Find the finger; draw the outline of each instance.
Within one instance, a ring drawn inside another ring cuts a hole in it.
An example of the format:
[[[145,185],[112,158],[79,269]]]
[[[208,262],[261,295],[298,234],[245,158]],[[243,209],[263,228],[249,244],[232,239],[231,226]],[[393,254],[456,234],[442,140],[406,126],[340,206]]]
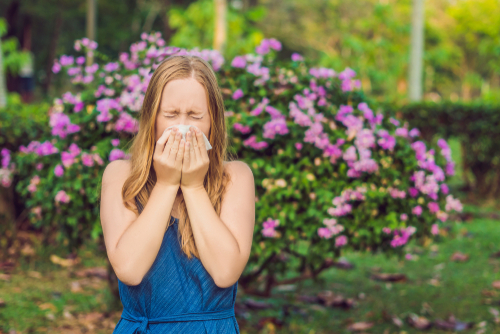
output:
[[[188,137],[188,134],[186,134],[186,139],[184,151],[184,155],[182,165],[183,163],[183,169],[186,170],[189,168],[190,164],[190,149],[191,144]]]
[[[175,161],[176,166],[180,166],[183,164],[183,160],[185,148],[185,140],[181,138],[181,139],[179,143],[179,146],[177,155]]]
[[[196,158],[197,162],[198,162],[202,160],[201,147],[201,143],[203,140],[202,131],[198,129],[197,128],[197,132],[195,136],[196,137],[195,142],[195,150]]]
[[[170,158],[173,163],[176,159],[177,153],[179,149],[179,143],[181,138],[181,134],[178,130],[177,133],[172,137],[173,141],[171,145],[170,152],[169,156],[168,154],[168,158],[169,160]]]
[[[200,129],[200,153],[203,160],[209,159],[208,158],[208,153],[206,144],[205,140],[203,136],[203,133]]]
[[[189,131],[189,136],[190,148],[189,152],[190,156],[190,163],[194,165],[197,163],[195,151],[195,144],[194,146],[195,140],[193,132],[194,131]]]
[[[156,143],[155,148],[154,155],[158,157],[162,155],[164,150],[165,144],[169,138],[170,134],[172,129],[167,129],[169,130],[165,130]]]
[[[162,156],[168,157],[170,153],[172,147],[175,140],[175,137],[176,131],[171,130],[168,137],[166,144],[163,151]]]

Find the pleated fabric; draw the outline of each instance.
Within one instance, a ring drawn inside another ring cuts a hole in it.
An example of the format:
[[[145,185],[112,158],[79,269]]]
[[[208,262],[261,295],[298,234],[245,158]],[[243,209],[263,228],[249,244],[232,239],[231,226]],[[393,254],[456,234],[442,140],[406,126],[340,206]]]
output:
[[[194,256],[190,261],[180,248],[180,234],[178,237],[178,219],[171,216],[169,226],[166,231],[158,254],[153,264],[139,285],[135,286],[129,286],[118,280],[120,298],[124,308],[121,317],[112,334],[156,334],[162,333],[229,334],[240,333],[234,310],[238,284],[237,281],[233,286],[226,288],[221,288],[216,285],[212,278],[203,266],[200,260]],[[136,203],[140,213],[143,209],[136,198]]]

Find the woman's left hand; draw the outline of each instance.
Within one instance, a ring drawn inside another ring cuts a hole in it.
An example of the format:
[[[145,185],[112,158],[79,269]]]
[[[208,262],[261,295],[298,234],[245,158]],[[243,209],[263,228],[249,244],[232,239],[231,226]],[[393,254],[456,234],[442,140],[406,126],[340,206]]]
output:
[[[186,135],[186,142],[190,144],[185,150],[183,160],[181,180],[180,187],[186,189],[204,188],[203,182],[209,167],[209,159],[202,131],[192,125]]]

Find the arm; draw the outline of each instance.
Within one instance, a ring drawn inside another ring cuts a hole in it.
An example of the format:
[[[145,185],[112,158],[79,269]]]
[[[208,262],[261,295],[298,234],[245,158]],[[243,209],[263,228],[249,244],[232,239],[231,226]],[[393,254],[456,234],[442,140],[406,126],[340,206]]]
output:
[[[253,175],[250,168],[243,162],[236,161],[228,163],[227,170],[231,176],[231,180],[223,198],[220,217],[216,214],[205,188],[181,188],[188,212],[195,240],[200,256],[200,260],[213,279],[217,286],[223,288],[231,286],[237,282],[246,265],[250,255],[255,221],[255,191]]]
[[[101,207],[101,222],[108,256],[118,278],[127,285],[138,285],[151,267],[159,251],[178,189],[178,187],[169,187],[158,184],[155,185],[142,213],[138,217],[133,211],[129,210],[123,205],[121,191],[124,183],[129,174],[129,168],[123,165],[129,163],[121,161],[119,163],[111,162],[104,172],[102,182]]]

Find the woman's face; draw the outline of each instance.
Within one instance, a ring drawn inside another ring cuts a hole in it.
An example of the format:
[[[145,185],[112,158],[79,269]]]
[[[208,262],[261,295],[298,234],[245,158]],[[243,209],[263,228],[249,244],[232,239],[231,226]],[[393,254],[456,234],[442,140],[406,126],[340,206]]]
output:
[[[155,128],[156,134],[156,141],[160,138],[166,128],[175,125],[190,125],[200,129],[209,139],[210,121],[210,117],[207,102],[207,98],[205,90],[201,84],[193,78],[179,79],[168,82],[163,89],[160,104],[160,109],[157,116]]]

